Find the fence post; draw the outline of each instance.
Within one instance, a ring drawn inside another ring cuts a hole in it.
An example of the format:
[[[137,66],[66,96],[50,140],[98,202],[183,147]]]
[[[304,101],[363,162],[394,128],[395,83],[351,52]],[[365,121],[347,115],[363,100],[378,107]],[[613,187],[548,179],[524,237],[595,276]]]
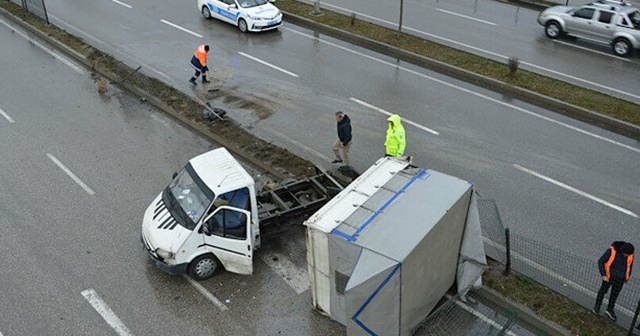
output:
[[[629,328],[628,333],[627,335],[629,336],[633,335],[633,330],[636,326],[637,319],[640,312],[640,301],[638,301],[638,302],[633,319]]]
[[[507,226],[507,228],[505,228],[505,234],[506,242],[505,240],[506,259],[506,263],[504,273],[504,275],[508,275],[510,274],[511,264],[511,257],[510,234],[510,230]]]

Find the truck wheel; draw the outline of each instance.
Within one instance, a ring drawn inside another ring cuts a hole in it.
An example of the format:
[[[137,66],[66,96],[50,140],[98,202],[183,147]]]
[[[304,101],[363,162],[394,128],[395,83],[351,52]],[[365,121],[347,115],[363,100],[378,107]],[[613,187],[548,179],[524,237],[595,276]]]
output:
[[[625,57],[626,57],[630,56],[632,51],[632,47],[629,41],[624,38],[619,38],[614,41],[613,46],[613,53],[618,56]]]
[[[200,256],[196,258],[189,264],[188,271],[189,275],[194,279],[199,281],[208,279],[215,275],[220,267],[220,263],[214,255],[210,254],[206,254]]]
[[[545,32],[546,36],[552,39],[556,39],[560,37],[563,33],[562,29],[559,23],[555,21],[549,21],[545,26]]]

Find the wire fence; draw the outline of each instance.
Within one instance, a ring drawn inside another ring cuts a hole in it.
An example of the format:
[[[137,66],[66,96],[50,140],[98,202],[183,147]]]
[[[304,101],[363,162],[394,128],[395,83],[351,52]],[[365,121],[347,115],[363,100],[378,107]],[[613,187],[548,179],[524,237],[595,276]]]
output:
[[[478,203],[487,256],[506,266],[507,270],[511,269],[547,287],[590,310],[596,307],[596,298],[603,281],[598,269],[597,261],[588,259],[582,257],[524,236],[510,232],[502,223],[495,201],[482,198]],[[612,279],[610,288],[603,298],[598,314],[606,314],[611,293],[616,286],[622,286],[613,311],[617,318],[616,323],[631,333],[640,334],[640,330],[635,328],[635,317],[637,313],[640,296],[640,281],[632,279],[628,282]],[[603,253],[608,246],[602,246]]]
[[[413,336],[443,336],[458,335],[462,336],[467,335],[471,336],[478,335],[506,335],[510,336],[527,334],[521,331],[516,332],[512,330],[519,318],[516,313],[497,305],[493,302],[480,295],[473,289],[461,292],[449,299],[430,314],[414,331]]]
[[[49,24],[49,20],[44,0],[12,0],[12,2],[23,7],[26,11],[30,13],[39,17],[44,20]]]

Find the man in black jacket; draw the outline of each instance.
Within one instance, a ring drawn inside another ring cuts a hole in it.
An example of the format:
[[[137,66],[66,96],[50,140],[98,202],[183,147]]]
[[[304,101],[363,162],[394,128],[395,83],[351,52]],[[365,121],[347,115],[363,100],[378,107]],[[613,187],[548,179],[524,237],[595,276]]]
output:
[[[343,160],[340,154],[339,150],[342,149],[344,157],[344,165],[349,167],[349,151],[352,141],[352,135],[350,122],[350,118],[345,114],[341,111],[337,111],[335,115],[337,122],[337,129],[338,137],[334,143],[332,147],[336,157],[336,160],[332,161],[332,163],[342,163]]]
[[[602,283],[597,295],[596,301],[593,312],[599,314],[601,305],[605,295],[611,287],[611,289],[606,314],[609,318],[615,321],[617,318],[614,309],[617,298],[625,282],[629,282],[633,261],[634,246],[630,243],[622,241],[615,241],[605,252],[598,261],[599,270],[602,277]]]

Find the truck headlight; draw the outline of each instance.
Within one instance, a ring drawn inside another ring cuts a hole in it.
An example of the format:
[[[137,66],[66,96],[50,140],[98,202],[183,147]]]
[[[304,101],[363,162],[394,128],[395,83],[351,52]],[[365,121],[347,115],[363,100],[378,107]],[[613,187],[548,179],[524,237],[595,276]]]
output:
[[[164,250],[160,248],[156,249],[156,254],[162,258],[166,260],[168,259],[172,259],[174,258],[174,254],[170,252]]]

